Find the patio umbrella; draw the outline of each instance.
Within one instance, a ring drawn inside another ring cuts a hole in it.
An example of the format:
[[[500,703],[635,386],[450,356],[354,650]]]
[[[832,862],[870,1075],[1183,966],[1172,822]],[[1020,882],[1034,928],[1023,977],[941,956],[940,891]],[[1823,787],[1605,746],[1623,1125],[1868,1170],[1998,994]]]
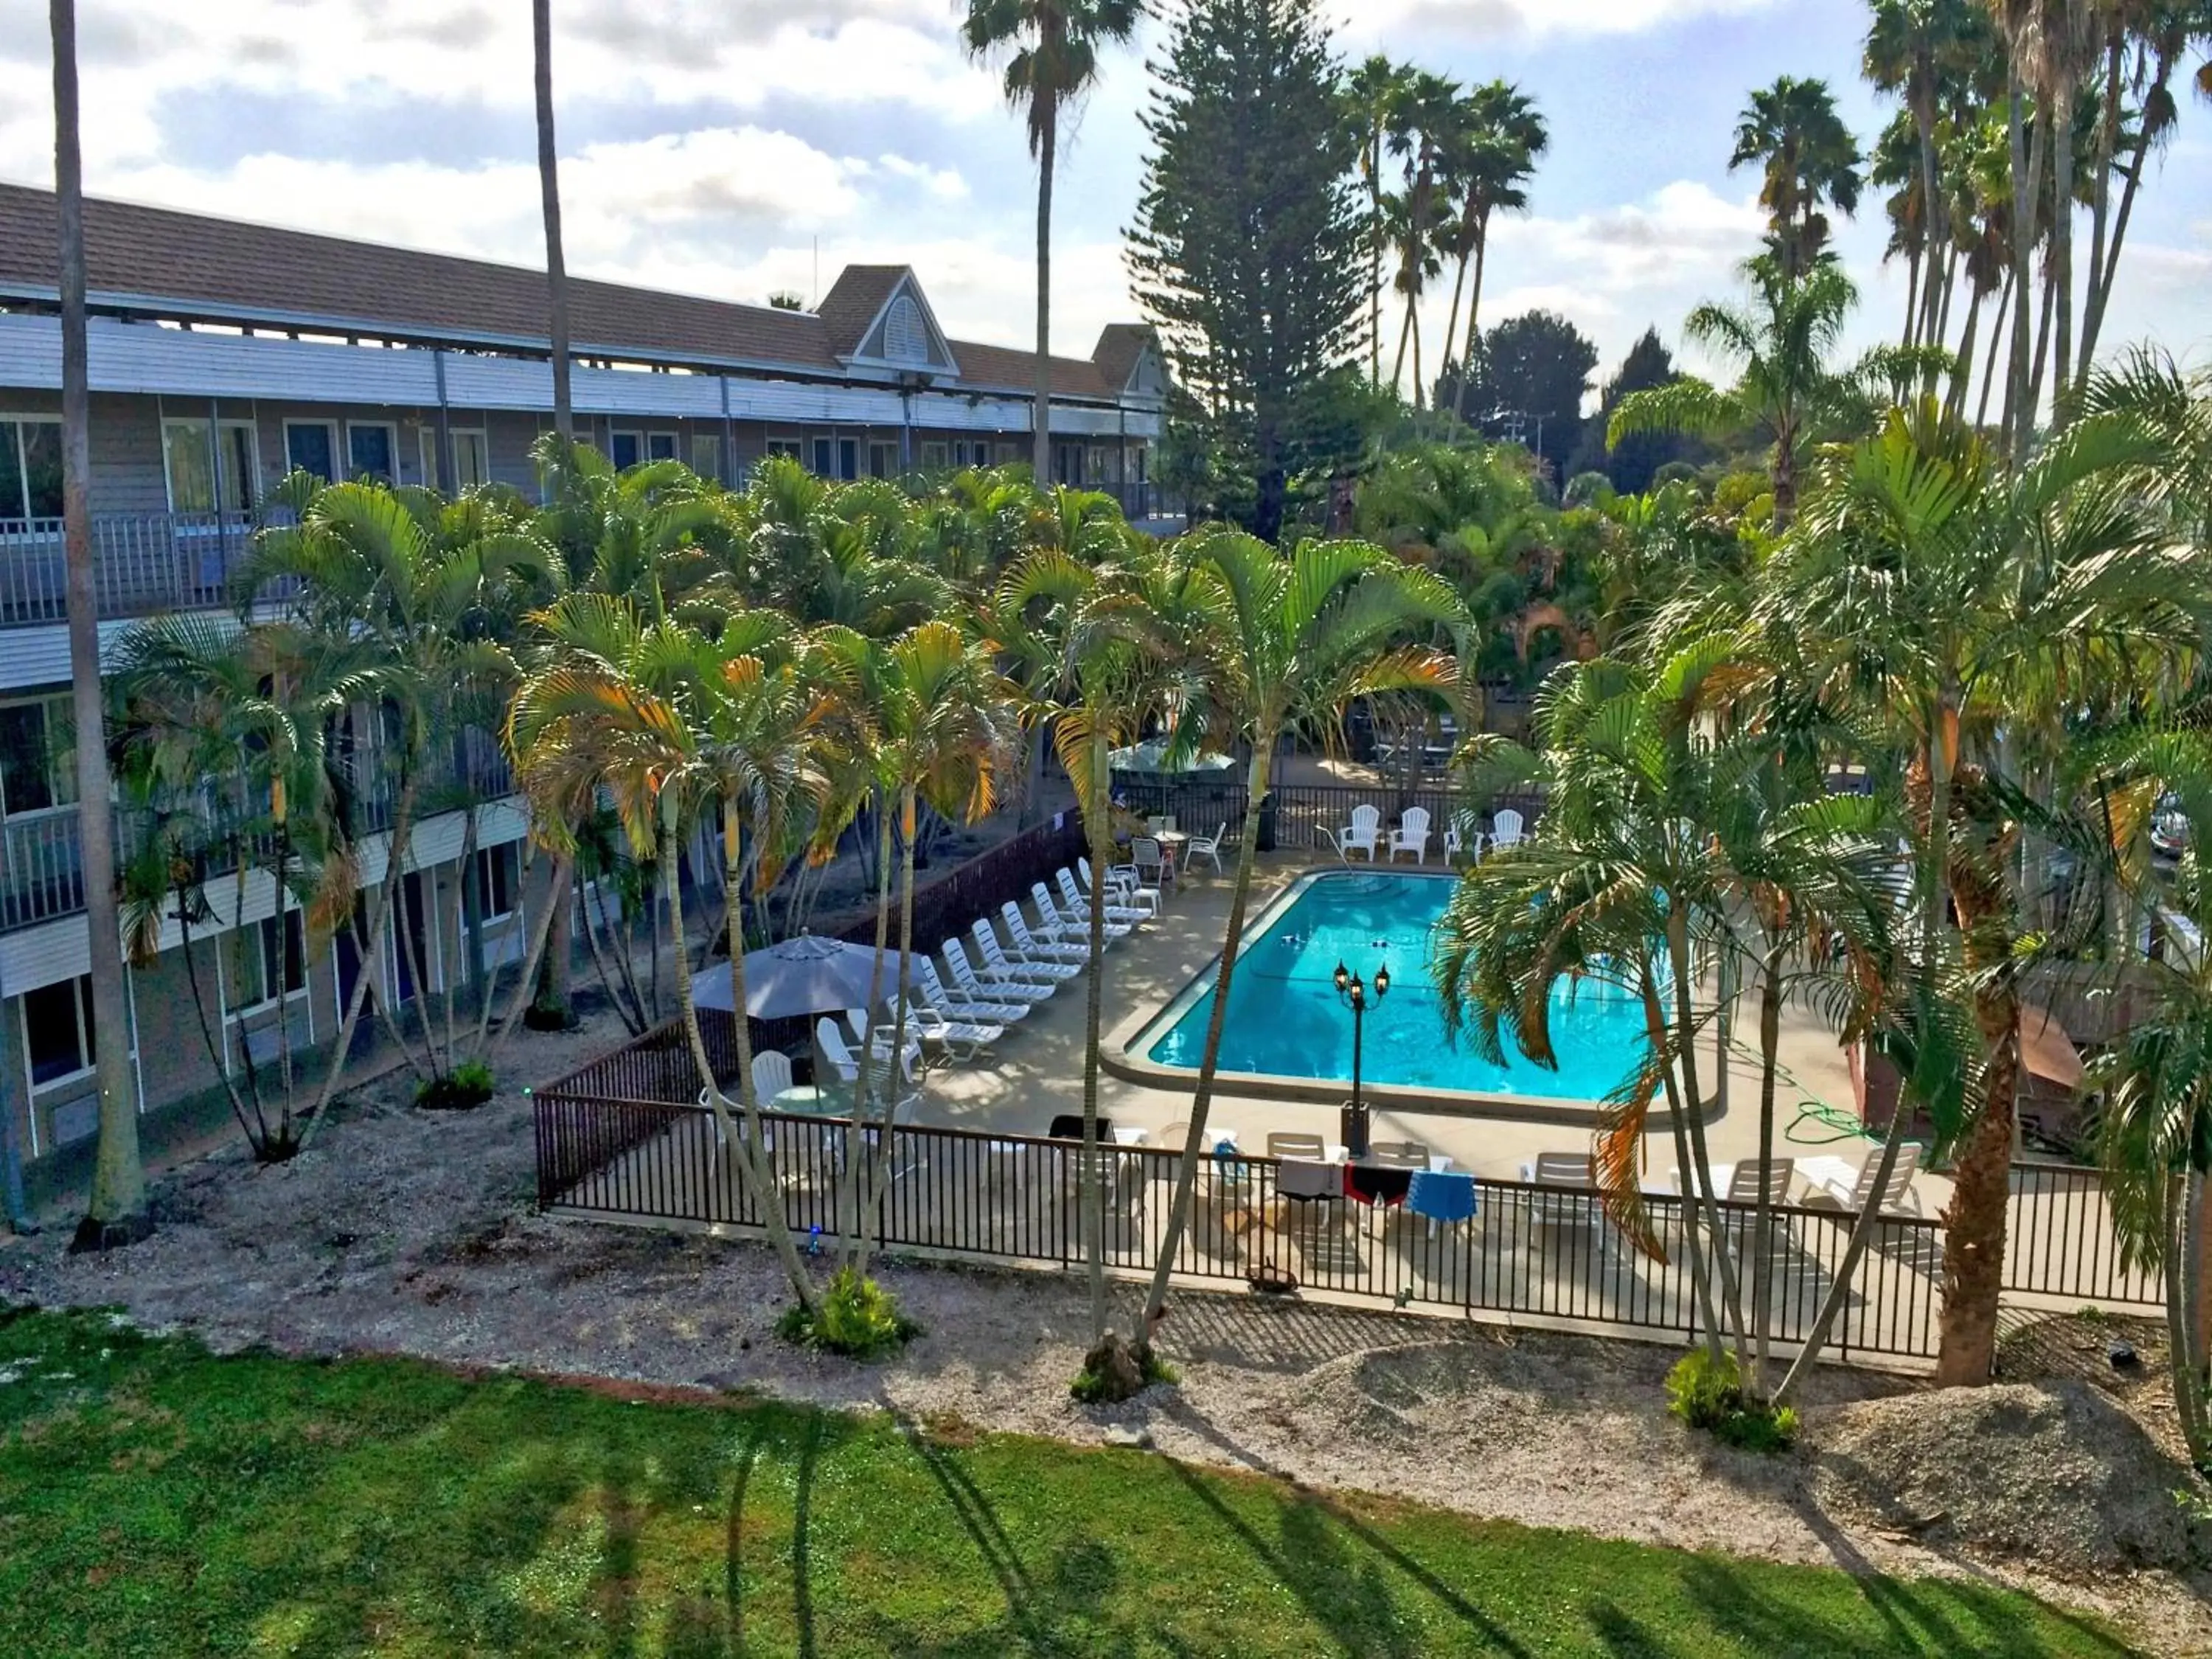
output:
[[[875,959],[873,946],[805,934],[746,953],[747,1012],[757,1019],[779,1019],[866,1006]],[[695,1001],[700,1008],[733,1012],[732,973],[726,961],[695,976]],[[884,952],[883,988],[885,994],[894,994],[898,982],[901,958],[897,950]]]

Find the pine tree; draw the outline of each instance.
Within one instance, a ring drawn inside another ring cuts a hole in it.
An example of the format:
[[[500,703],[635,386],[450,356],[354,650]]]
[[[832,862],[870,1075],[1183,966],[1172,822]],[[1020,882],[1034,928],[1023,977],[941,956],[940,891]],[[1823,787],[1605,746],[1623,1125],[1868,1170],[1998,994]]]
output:
[[[1614,489],[1624,495],[1648,492],[1659,469],[1673,462],[1692,460],[1705,447],[1696,440],[1680,434],[1655,432],[1630,435],[1608,453],[1606,440],[1611,416],[1623,398],[1632,392],[1663,387],[1677,381],[1681,376],[1656,327],[1648,330],[1629,350],[1617,374],[1604,386],[1599,410],[1585,425],[1583,440],[1570,465],[1570,477],[1589,470],[1606,472]]]
[[[1158,68],[1146,127],[1152,145],[1127,256],[1138,298],[1159,327],[1183,393],[1182,448],[1205,456],[1219,508],[1273,540],[1291,507],[1358,453],[1358,358],[1364,349],[1366,230],[1356,193],[1357,127],[1345,112],[1339,64],[1316,0],[1180,0],[1167,61]]]

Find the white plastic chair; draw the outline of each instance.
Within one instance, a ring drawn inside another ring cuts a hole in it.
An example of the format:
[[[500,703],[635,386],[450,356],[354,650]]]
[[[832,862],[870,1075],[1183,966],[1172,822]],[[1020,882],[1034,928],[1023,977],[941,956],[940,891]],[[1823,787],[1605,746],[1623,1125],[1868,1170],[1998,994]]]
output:
[[[938,1009],[917,1002],[908,1004],[908,1015],[909,1033],[923,1043],[937,1047],[947,1060],[957,1063],[974,1059],[1003,1036],[1006,1027],[1000,1023],[974,1020],[947,1020]],[[887,1025],[896,1022],[896,998],[886,998],[884,1019]]]
[[[1025,1019],[1030,1009],[1027,1003],[969,994],[966,991],[947,986],[940,977],[931,957],[916,951],[914,960],[915,986],[927,1006],[957,1018],[1004,1026]]]
[[[1032,884],[1031,896],[1043,927],[1057,940],[1083,942],[1087,951],[1090,921],[1087,906],[1074,913],[1063,912],[1043,881]],[[1109,944],[1124,938],[1133,929],[1131,922],[1113,919],[1111,904],[1103,928]]]
[[[1339,853],[1346,856],[1356,851],[1364,853],[1370,863],[1375,860],[1381,836],[1382,815],[1379,808],[1369,804],[1362,804],[1352,810],[1350,824],[1337,833]]]
[[[1394,862],[1401,853],[1410,852],[1414,855],[1417,865],[1425,863],[1426,845],[1431,835],[1431,815],[1425,808],[1410,807],[1402,814],[1400,825],[1390,836],[1389,848],[1389,860]]]
[[[1046,960],[1014,960],[1004,948],[988,917],[979,917],[971,927],[970,934],[981,961],[983,974],[1006,979],[1045,983],[1065,983],[1083,971],[1077,962]]]
[[[781,1051],[763,1050],[753,1056],[751,1070],[756,1101],[763,1108],[769,1108],[776,1097],[793,1086],[793,1073],[790,1058]]]
[[[1222,844],[1226,836],[1228,823],[1224,820],[1211,837],[1192,836],[1186,844],[1186,867],[1202,857],[1209,861],[1217,875],[1223,873],[1221,858]]]
[[[954,986],[979,1000],[1001,998],[1034,1004],[1048,1000],[1056,994],[1057,985],[980,975],[971,962],[960,939],[957,935],[946,940],[941,949],[944,965]]]
[[[1009,943],[1009,954],[1027,961],[1072,963],[1079,966],[1088,963],[1090,952],[1087,942],[1039,938],[1030,931],[1017,902],[1010,899],[1000,906],[1000,916]]]
[[[1824,1157],[1804,1159],[1800,1168],[1809,1187],[1803,1203],[1811,1207],[1836,1209],[1857,1215],[1879,1196],[1880,1213],[1886,1217],[1916,1217],[1922,1212],[1920,1198],[1911,1184],[1917,1171],[1921,1150],[1917,1143],[1906,1142],[1900,1148],[1888,1182],[1876,1194],[1875,1182],[1881,1156],[1881,1147],[1869,1147],[1856,1170],[1843,1158]]]
[[[857,1085],[860,1075],[859,1063],[836,1021],[830,1017],[818,1018],[815,1030],[816,1042],[824,1060],[841,1082],[849,1085]]]
[[[1126,900],[1110,893],[1105,900],[1105,914],[1109,922],[1134,925],[1157,915],[1160,898],[1157,893],[1140,888],[1130,890]],[[1076,873],[1064,867],[1055,872],[1055,881],[1068,912],[1087,928],[1091,905],[1091,896],[1078,886]],[[1079,861],[1085,885],[1093,885],[1087,858]]]
[[[1497,811],[1493,817],[1493,830],[1490,839],[1491,850],[1495,851],[1519,844],[1523,837],[1525,825],[1522,815],[1517,810],[1508,808]]]
[[[1611,1231],[1596,1194],[1593,1158],[1587,1153],[1542,1152],[1534,1160],[1522,1162],[1519,1173],[1523,1182],[1555,1190],[1527,1194],[1528,1219],[1534,1224],[1589,1231],[1601,1255],[1611,1250]]]
[[[1161,842],[1148,837],[1139,837],[1133,840],[1132,845],[1132,861],[1136,872],[1139,892],[1150,892],[1157,896],[1164,896],[1167,866]]]

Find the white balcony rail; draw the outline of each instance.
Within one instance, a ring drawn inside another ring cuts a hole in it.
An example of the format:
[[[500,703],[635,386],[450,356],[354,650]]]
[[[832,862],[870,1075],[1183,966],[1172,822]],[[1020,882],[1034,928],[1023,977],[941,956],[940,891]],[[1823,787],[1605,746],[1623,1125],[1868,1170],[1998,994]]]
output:
[[[110,618],[137,617],[169,610],[216,606],[230,602],[232,578],[252,547],[254,526],[251,514],[236,513],[94,514],[92,524],[99,615]],[[62,520],[57,519],[0,519],[0,627],[57,623],[66,619],[66,579]]]

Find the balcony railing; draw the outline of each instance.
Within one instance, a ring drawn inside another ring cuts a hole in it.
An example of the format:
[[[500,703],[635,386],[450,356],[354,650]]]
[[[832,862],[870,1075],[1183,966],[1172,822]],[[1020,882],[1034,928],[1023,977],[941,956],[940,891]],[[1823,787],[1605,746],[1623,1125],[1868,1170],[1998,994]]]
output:
[[[199,514],[94,514],[92,522],[98,611],[102,618],[126,618],[178,609],[223,605],[229,600],[233,577],[252,546],[253,519],[245,512]],[[58,623],[66,619],[66,580],[63,526],[59,519],[0,519],[0,627]]]

